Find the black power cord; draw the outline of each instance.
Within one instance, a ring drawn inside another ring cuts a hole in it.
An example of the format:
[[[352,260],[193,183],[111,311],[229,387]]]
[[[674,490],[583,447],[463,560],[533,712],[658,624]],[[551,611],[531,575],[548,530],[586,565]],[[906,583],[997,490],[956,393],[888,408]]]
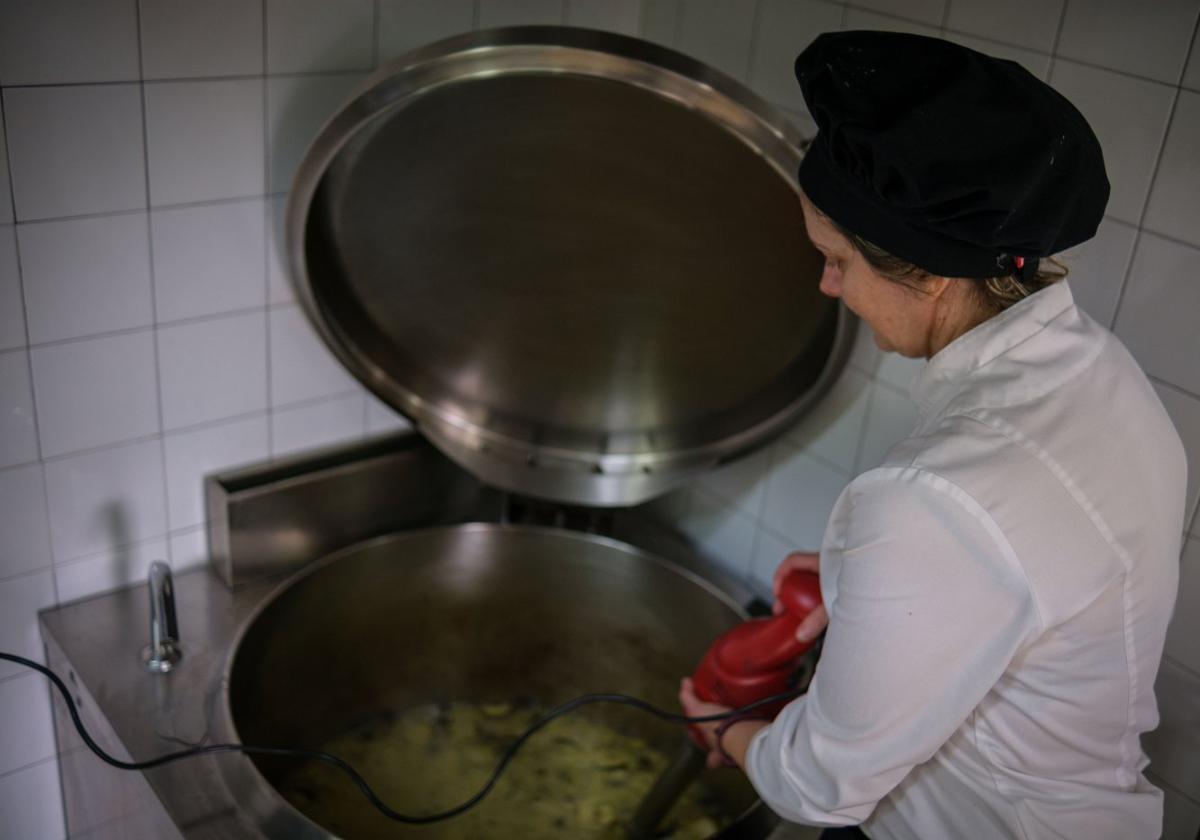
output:
[[[195,747],[174,752],[143,761],[126,762],[108,755],[94,740],[84,727],[70,692],[59,676],[45,666],[15,654],[0,652],[0,660],[13,662],[39,672],[48,678],[62,695],[75,728],[88,748],[108,765],[124,770],[145,770],[183,759],[208,754],[238,752],[250,755],[285,756],[324,762],[343,771],[373,806],[390,819],[405,824],[428,824],[458,816],[476,805],[488,795],[511,760],[530,737],[555,719],[586,705],[597,703],[625,704],[669,722],[691,724],[715,722],[742,715],[768,705],[793,699],[801,694],[803,690],[793,690],[770,696],[745,706],[722,713],[702,716],[689,716],[663,710],[641,699],[618,693],[595,693],[582,695],[560,705],[530,725],[505,751],[487,781],[476,793],[460,804],[442,811],[420,816],[406,815],[394,810],[381,800],[362,776],[348,763],[334,755],[314,750],[250,746],[242,744],[218,744]]]

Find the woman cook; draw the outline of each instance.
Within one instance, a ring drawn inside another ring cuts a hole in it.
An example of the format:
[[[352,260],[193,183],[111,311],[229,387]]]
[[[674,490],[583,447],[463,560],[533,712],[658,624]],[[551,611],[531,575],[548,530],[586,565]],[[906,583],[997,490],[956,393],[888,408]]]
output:
[[[818,132],[798,172],[808,236],[826,260],[820,287],[862,317],[883,349],[930,360],[912,385],[919,425],[878,467],[852,480],[835,505],[819,555],[792,554],[779,569],[819,568],[828,621],[822,657],[808,693],[788,706],[772,724],[747,719],[708,734],[712,747],[743,767],[763,799],[787,820],[829,826],[859,826],[826,832],[828,836],[946,840],[997,838],[1155,839],[1161,830],[1162,794],[1145,780],[1139,736],[1158,723],[1153,687],[1176,590],[1185,492],[1185,459],[1180,441],[1144,374],[1116,338],[1078,309],[1049,256],[1093,237],[1109,195],[1100,146],[1085,120],[1069,102],[1020,67],[938,39],[880,32],[822,34],[798,58],[795,71]],[[686,680],[680,697],[690,715],[720,710],[697,700]],[[801,631],[820,632],[823,615]]]

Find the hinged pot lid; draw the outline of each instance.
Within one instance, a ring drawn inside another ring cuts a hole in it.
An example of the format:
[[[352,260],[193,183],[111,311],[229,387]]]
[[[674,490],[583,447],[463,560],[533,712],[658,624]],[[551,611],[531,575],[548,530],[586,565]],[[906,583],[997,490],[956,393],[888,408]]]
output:
[[[534,496],[590,505],[631,505],[667,490],[688,475],[754,449],[785,428],[817,400],[843,365],[854,325],[847,312],[816,289],[822,261],[805,236],[796,178],[799,137],[777,111],[734,81],[680,54],[632,38],[561,27],[522,27],[463,35],[417,51],[375,74],[319,134],[298,171],[286,216],[290,268],[301,302],[324,339],[350,371],[378,396],[413,420],[432,442],[487,482]]]

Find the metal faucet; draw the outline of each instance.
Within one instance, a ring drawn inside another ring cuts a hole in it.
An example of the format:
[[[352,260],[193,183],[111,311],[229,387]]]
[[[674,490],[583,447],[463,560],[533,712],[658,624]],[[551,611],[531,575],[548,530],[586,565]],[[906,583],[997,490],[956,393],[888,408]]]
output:
[[[172,574],[169,566],[163,561],[154,561],[150,567],[148,579],[150,627],[151,644],[142,650],[142,660],[146,669],[154,673],[168,673],[183,656],[179,645]]]

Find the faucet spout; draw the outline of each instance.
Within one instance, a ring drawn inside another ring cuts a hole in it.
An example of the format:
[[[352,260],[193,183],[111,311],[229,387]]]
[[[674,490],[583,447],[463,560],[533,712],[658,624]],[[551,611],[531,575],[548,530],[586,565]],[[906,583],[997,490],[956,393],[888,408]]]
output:
[[[148,578],[150,626],[150,643],[142,652],[143,663],[147,670],[159,674],[169,672],[182,658],[177,629],[173,580],[170,568],[164,561],[154,561],[151,565]]]

